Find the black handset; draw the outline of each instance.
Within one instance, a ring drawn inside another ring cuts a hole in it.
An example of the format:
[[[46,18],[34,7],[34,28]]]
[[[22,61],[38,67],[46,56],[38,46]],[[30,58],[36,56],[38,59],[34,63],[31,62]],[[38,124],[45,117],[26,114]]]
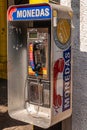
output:
[[[35,41],[37,42],[30,43],[29,46],[30,50],[29,48],[30,52],[30,63],[32,70],[36,72],[37,75],[41,70],[42,66],[41,59],[41,51],[43,48],[42,47],[42,43],[38,41],[39,42]]]

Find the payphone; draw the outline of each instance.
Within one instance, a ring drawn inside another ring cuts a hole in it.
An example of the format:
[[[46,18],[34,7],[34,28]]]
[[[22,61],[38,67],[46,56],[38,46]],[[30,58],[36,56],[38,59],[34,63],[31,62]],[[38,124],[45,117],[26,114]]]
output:
[[[72,69],[71,40],[71,26],[72,12],[71,8],[58,5],[45,3],[39,4],[25,5],[17,6],[13,6],[8,9],[8,110],[11,117],[16,119],[36,125],[40,127],[47,128],[54,124],[63,120],[71,115],[72,111]]]

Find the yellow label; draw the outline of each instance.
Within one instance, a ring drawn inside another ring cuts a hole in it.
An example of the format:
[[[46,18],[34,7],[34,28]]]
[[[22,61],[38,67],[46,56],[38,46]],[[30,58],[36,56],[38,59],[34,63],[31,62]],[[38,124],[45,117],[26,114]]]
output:
[[[38,73],[42,75],[47,75],[47,69],[46,68],[42,68],[42,70]],[[28,68],[28,73],[31,75],[35,75],[35,73],[32,69],[30,65]]]
[[[33,50],[33,49],[32,45],[30,45],[29,50],[31,53]]]
[[[31,75],[34,75],[35,73],[29,65],[28,69],[28,73]]]
[[[53,10],[53,17],[57,17],[57,10]]]
[[[57,24],[57,35],[59,42],[63,43],[61,44],[66,44],[68,41],[70,37],[71,31],[71,26],[69,22],[67,21],[69,20],[64,19],[60,19]]]
[[[29,4],[30,2],[30,4],[43,3],[49,3],[49,0],[30,0]]]

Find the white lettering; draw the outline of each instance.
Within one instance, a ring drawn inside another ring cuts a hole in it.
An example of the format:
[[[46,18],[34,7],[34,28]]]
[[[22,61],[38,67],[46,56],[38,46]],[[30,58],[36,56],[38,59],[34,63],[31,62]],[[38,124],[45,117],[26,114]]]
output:
[[[70,75],[67,75],[63,78],[65,78],[65,82],[70,80]]]
[[[36,17],[49,16],[49,8],[45,8],[47,9],[35,9],[27,10],[29,9],[25,10],[18,10],[17,13],[17,18],[23,18],[21,17],[25,18],[32,17]]]
[[[31,10],[27,10],[27,17],[31,17]]]
[[[36,17],[40,16],[40,10],[38,9],[36,9]]]
[[[17,18],[21,18],[22,16],[22,11],[17,11]]]
[[[69,89],[70,87],[70,82],[65,82],[65,90]]]
[[[65,98],[65,103],[64,107],[65,109],[69,107],[70,105],[70,99],[68,97],[66,100]]]
[[[35,11],[37,10],[33,9],[32,12],[32,17],[35,17],[36,16]]]
[[[70,91],[68,90],[66,91],[65,92],[65,98],[68,98],[70,94]]]
[[[40,16],[45,16],[44,9],[41,9]]]
[[[26,15],[26,10],[23,10],[23,16],[25,19]]]
[[[65,75],[70,74],[70,68],[67,67],[65,70]]]
[[[49,16],[49,8],[46,8],[45,11],[45,16]]]
[[[68,59],[65,63],[65,65],[70,66],[70,59]]]
[[[70,94],[71,80],[71,52],[67,51],[64,56],[65,60],[65,64],[64,75],[64,110],[69,108],[70,106]]]
[[[69,52],[65,54],[65,58],[68,59],[66,58],[70,59],[70,52]]]

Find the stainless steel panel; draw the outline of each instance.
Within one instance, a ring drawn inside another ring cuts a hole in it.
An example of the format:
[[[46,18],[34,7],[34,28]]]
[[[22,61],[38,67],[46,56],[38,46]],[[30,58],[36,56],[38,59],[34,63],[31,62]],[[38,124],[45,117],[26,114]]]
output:
[[[24,90],[26,78],[27,70],[27,54],[26,41],[26,37],[23,33],[22,36],[24,35],[24,40],[19,43],[18,43],[15,32],[12,28],[19,27],[19,25],[15,25],[18,23],[14,23],[14,25],[11,24],[13,23],[10,23],[8,29],[9,27],[8,34],[8,99],[9,111],[12,111],[16,109],[23,108],[24,106]],[[24,30],[23,32],[24,33],[27,30]],[[23,28],[21,29],[23,30]],[[17,47],[18,45],[18,49]]]

